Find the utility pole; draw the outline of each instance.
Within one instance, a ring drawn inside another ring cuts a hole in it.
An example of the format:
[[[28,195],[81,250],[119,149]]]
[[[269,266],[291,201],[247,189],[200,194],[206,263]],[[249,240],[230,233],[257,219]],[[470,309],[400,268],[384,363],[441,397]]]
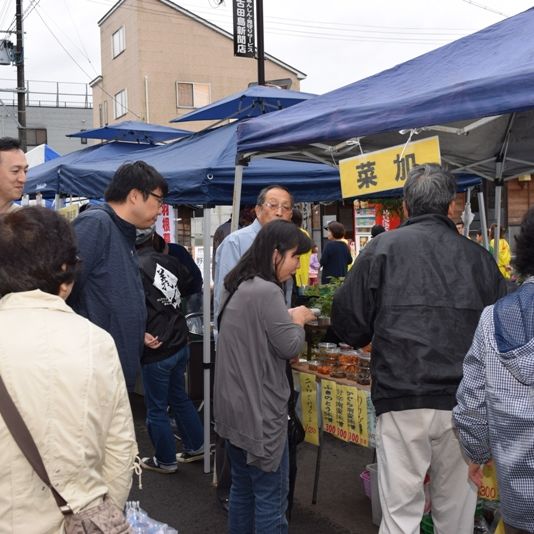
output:
[[[256,0],[256,16],[257,38],[257,53],[258,75],[258,85],[265,85],[265,64],[264,66],[265,58],[264,47],[263,8],[263,0]]]
[[[16,33],[17,37],[16,48],[17,86],[18,117],[19,129],[19,141],[21,145],[21,149],[25,152],[27,147],[26,116],[26,93],[25,84],[24,61],[23,35],[22,18],[22,0],[16,0]]]

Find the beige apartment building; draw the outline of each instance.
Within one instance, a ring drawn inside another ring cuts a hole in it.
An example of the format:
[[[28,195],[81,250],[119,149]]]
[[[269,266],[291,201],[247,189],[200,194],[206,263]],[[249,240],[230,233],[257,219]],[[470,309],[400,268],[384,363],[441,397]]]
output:
[[[243,89],[257,80],[257,62],[253,59],[234,56],[232,35],[215,25],[168,0],[119,0],[100,20],[102,74],[92,81],[95,127],[123,120],[138,120],[165,125],[172,119]],[[305,74],[289,65],[267,54],[265,64],[265,80],[277,80],[277,85],[294,90],[300,90],[300,80],[305,79]],[[184,128],[196,130],[205,127],[208,123],[183,123]]]

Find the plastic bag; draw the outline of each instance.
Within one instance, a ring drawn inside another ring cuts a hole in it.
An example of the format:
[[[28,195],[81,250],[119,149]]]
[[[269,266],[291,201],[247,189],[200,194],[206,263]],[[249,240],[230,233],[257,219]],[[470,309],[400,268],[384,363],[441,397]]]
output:
[[[138,501],[126,501],[125,512],[126,518],[131,525],[133,534],[178,534],[178,531],[166,524],[149,517],[147,513],[140,506]]]

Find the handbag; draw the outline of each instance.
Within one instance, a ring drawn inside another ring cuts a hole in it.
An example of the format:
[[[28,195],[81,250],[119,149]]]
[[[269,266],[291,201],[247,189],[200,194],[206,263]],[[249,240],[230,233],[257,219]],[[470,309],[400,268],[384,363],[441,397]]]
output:
[[[51,483],[41,456],[33,439],[26,425],[7,390],[3,380],[0,375],[0,412],[8,429],[22,452],[36,473],[51,491],[58,507],[64,517],[64,533],[69,534],[123,534],[132,533],[132,529],[120,509],[113,504],[110,499],[105,496],[102,503],[94,507],[75,513],[67,502]]]
[[[288,444],[295,447],[304,441],[306,432],[297,414],[296,409],[297,393],[294,389],[293,377],[291,367],[288,362],[286,366],[286,373],[290,388],[290,396],[288,402]]]
[[[289,409],[288,412],[288,442],[291,444],[297,445],[303,442],[305,438],[305,430],[296,412],[293,407],[293,410]]]

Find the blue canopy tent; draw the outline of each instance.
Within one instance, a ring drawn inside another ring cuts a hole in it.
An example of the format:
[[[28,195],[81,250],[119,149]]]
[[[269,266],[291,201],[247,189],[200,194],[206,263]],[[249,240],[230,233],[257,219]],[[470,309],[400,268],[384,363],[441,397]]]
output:
[[[292,106],[316,95],[273,87],[254,85],[242,91],[233,94],[170,121],[171,122],[184,122],[206,120],[242,119],[253,117]]]
[[[240,161],[248,161],[252,156],[265,155],[304,160],[334,161],[360,153],[405,143],[410,137],[414,140],[435,135],[439,135],[442,158],[455,172],[468,172],[496,182],[496,223],[500,225],[500,200],[503,180],[534,171],[534,81],[532,29],[534,25],[534,8],[368,78],[298,104],[292,108],[242,122],[238,129]]]
[[[236,134],[237,124],[235,123],[193,135],[170,144],[144,148],[126,143],[111,143],[99,149],[92,147],[55,160],[55,165],[41,165],[30,171],[25,193],[36,192],[100,198],[117,168],[126,161],[142,160],[156,168],[168,181],[169,193],[166,198],[169,203],[210,206],[232,204],[237,138]],[[291,189],[297,202],[317,200],[330,201],[341,198],[338,169],[324,165],[309,163],[275,160],[263,160],[246,169],[243,191],[243,203],[254,204],[258,193],[265,186],[277,182]]]
[[[86,130],[82,130],[78,132],[66,135],[70,137],[85,138],[107,140],[114,140],[153,144],[178,138],[190,135],[191,131],[153,124],[148,123],[141,121],[130,121],[132,120],[106,125],[103,127]]]
[[[40,193],[46,198],[52,198],[57,194],[76,196],[83,196],[70,189],[65,186],[63,178],[63,170],[65,166],[85,162],[92,164],[115,156],[119,156],[125,159],[132,159],[133,154],[146,148],[147,145],[140,145],[135,143],[121,142],[117,141],[108,143],[93,145],[77,151],[72,152],[31,168],[28,172],[27,180],[24,189],[24,194],[34,195]]]
[[[31,167],[35,166],[47,161],[60,157],[60,154],[53,149],[47,144],[41,144],[31,149],[26,152],[26,157],[28,165]]]

